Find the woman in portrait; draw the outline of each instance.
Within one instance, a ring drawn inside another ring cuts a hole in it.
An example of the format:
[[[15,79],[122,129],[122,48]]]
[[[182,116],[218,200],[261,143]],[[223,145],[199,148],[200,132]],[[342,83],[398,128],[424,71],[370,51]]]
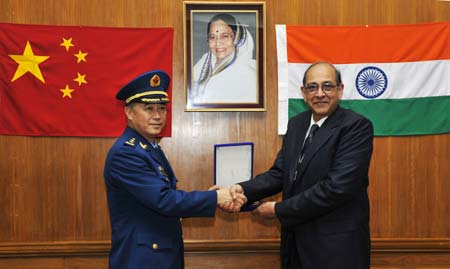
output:
[[[191,96],[193,103],[256,103],[258,99],[256,72],[256,62],[253,58],[254,41],[246,26],[242,25],[231,14],[217,14],[210,19],[207,29],[207,40],[209,49],[194,66],[194,81]]]

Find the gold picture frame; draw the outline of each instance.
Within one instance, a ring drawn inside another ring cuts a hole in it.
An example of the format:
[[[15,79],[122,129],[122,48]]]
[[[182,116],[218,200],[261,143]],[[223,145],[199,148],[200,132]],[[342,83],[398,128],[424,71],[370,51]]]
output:
[[[265,52],[265,2],[183,2],[184,44],[185,111],[266,111]]]

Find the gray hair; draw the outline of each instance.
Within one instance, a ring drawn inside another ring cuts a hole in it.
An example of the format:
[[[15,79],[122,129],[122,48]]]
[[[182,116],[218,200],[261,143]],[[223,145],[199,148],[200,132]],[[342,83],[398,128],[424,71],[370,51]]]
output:
[[[313,67],[320,64],[326,64],[333,68],[335,72],[336,82],[337,85],[341,85],[342,83],[341,74],[339,70],[332,64],[328,62],[322,61],[318,62],[316,62],[310,65],[305,72],[303,78],[303,85],[307,84],[306,83],[306,78],[307,74],[310,70]]]

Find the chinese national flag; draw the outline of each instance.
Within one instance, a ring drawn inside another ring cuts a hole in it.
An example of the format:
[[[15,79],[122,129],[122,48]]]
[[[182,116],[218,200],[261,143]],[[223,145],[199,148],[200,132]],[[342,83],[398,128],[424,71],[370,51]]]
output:
[[[13,135],[46,136],[72,136],[115,137],[120,135],[125,127],[126,121],[122,102],[115,99],[116,93],[131,80],[143,73],[152,70],[163,70],[172,77],[173,28],[118,28],[63,26],[24,25],[0,23],[0,134]],[[171,136],[171,108],[169,102],[166,128],[162,135]],[[171,98],[171,89],[168,96]]]

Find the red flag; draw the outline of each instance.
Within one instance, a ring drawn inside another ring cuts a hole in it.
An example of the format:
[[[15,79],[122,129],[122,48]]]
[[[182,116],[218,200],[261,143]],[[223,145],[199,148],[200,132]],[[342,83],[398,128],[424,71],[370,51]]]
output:
[[[0,23],[0,134],[40,136],[79,136],[112,137],[119,136],[125,128],[125,118],[122,103],[114,98],[118,90],[134,78],[149,70],[163,70],[172,77],[173,28],[118,28],[63,26],[24,25]],[[171,107],[169,102],[167,124],[162,136],[171,136]],[[169,88],[169,99],[172,92]]]

